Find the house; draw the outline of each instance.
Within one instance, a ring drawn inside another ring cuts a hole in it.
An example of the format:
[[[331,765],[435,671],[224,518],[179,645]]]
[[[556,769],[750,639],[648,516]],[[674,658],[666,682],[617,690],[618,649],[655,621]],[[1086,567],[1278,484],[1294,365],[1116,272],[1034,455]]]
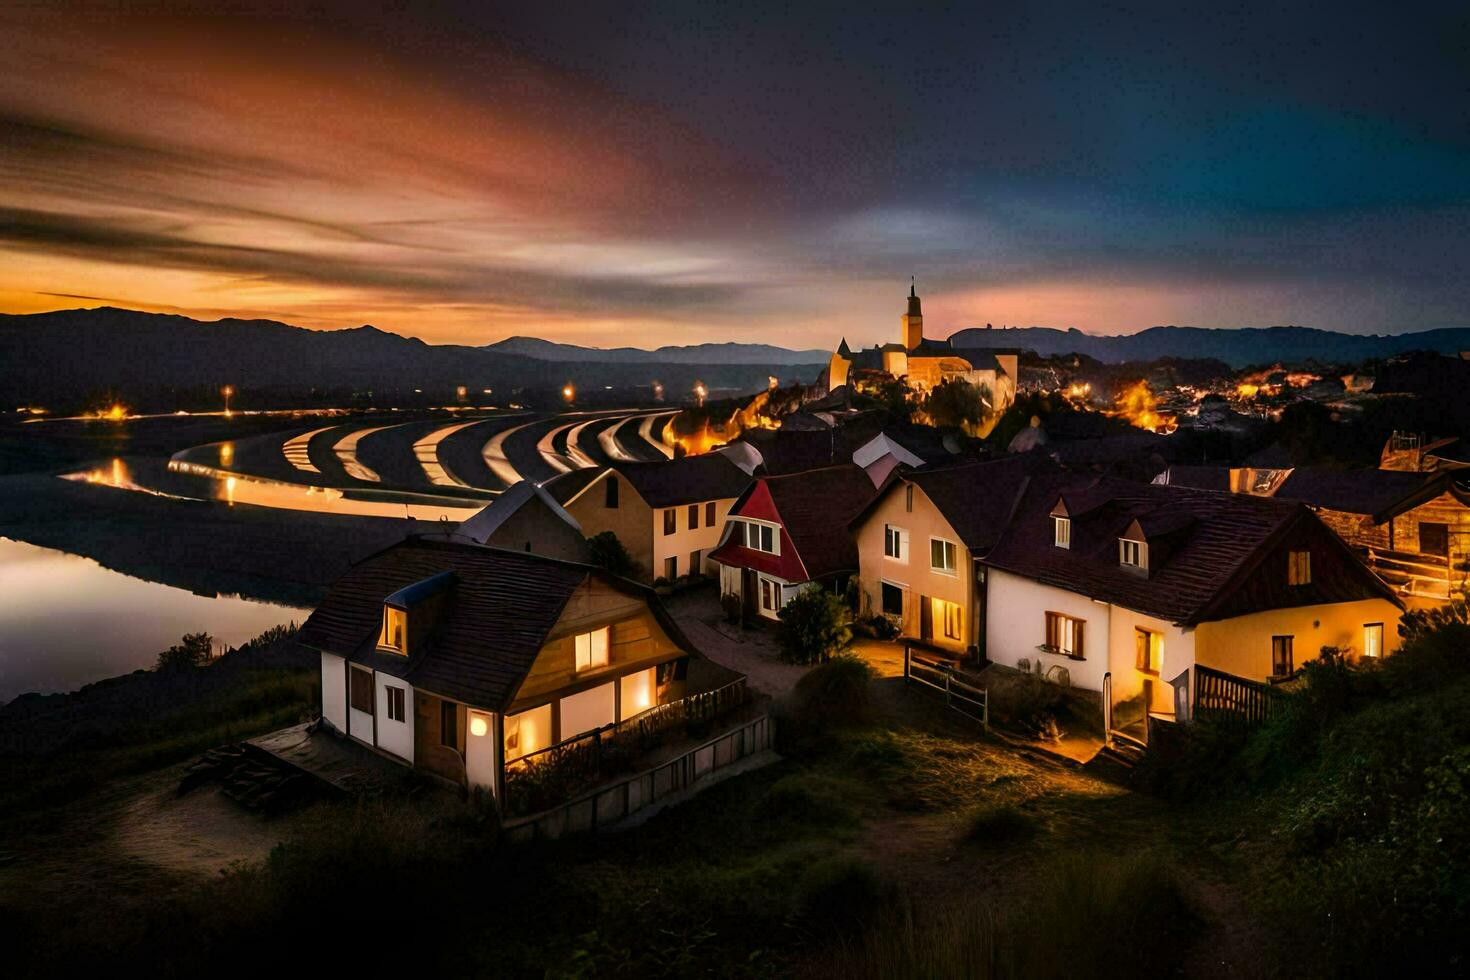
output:
[[[342,576],[300,630],[299,640],[320,653],[322,716],[341,733],[381,754],[460,786],[488,788],[502,799],[506,765],[550,747],[684,697],[689,662],[698,655],[650,590],[599,569],[527,553],[462,542],[411,538],[363,560]]]
[[[858,549],[861,615],[886,615],[899,625],[901,636],[959,656],[980,649],[985,641],[986,594],[983,560],[1004,531],[1033,472],[1047,461],[1027,456],[928,470],[895,470],[873,498],[849,523]]]
[[[590,553],[580,526],[546,489],[528,480],[522,480],[508,489],[482,510],[460,524],[450,537],[492,547],[524,551],[575,562],[588,562]]]
[[[1157,477],[1155,482],[1268,496],[1305,503],[1364,560],[1376,574],[1403,595],[1431,605],[1470,590],[1470,480],[1453,468],[1340,470],[1304,467],[1265,471],[1253,468],[1173,466]]]
[[[658,462],[627,462],[554,480],[546,486],[589,538],[607,530],[614,533],[631,555],[639,581],[673,580],[688,575],[712,574],[715,568],[708,563],[708,554],[719,544],[730,508],[752,479],[728,454],[715,452]]]
[[[916,391],[929,391],[945,381],[959,379],[983,387],[988,393],[989,410],[998,416],[1014,402],[1019,376],[1019,354],[1007,349],[957,348],[950,341],[925,338],[920,298],[911,284],[906,311],[901,318],[900,341],[854,352],[844,338],[829,360],[825,381],[829,392],[849,384],[865,373],[905,378]]]
[[[1400,601],[1308,507],[1286,500],[1045,472],[1033,479],[1004,534],[984,557],[987,611],[985,653],[991,662],[1036,670],[1090,691],[1110,689],[1114,702],[1139,697],[1154,712],[1170,714],[1190,701],[1196,664],[1257,681],[1287,677],[1329,645],[1363,656],[1381,656],[1396,648]]]
[[[945,465],[965,461],[963,433],[946,433],[932,426],[914,425],[888,425],[852,453],[851,461],[866,470],[874,486],[881,486],[896,467],[903,466],[914,468]]]
[[[780,476],[764,477],[751,484],[732,506],[722,542],[709,559],[720,567],[721,596],[736,595],[748,613],[774,620],[792,595],[813,583],[840,588],[858,568],[857,546],[847,529],[848,522],[875,495],[875,488],[862,468],[851,463]]]

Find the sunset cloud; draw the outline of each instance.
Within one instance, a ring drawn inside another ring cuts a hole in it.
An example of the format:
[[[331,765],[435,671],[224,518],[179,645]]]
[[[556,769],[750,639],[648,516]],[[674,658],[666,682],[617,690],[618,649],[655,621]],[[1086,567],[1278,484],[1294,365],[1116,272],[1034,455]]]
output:
[[[907,274],[918,273],[937,333],[985,322],[1034,323],[1119,333],[1163,322],[1226,325],[1296,322],[1353,330],[1412,329],[1468,322],[1470,289],[1455,259],[1470,242],[1470,123],[1465,106],[1418,101],[1423,83],[1465,85],[1466,65],[1425,52],[1413,77],[1384,68],[1372,90],[1338,69],[1373,26],[1384,65],[1413,45],[1402,28],[1367,11],[1344,12],[1342,28],[1274,18],[1263,47],[1230,55],[1199,39],[1197,25],[1170,7],[1142,37],[1073,12],[910,15],[817,8],[786,16],[676,6],[589,12],[553,4],[493,13],[476,4],[413,14],[353,4],[280,18],[270,6],[181,4],[143,14],[102,5],[0,12],[0,307],[22,311],[106,302],[207,315],[264,315],[321,328],[375,324],[437,342],[483,343],[527,331],[579,342],[649,345],[735,338],[824,347],[840,332],[856,342],[887,338]],[[1321,34],[1315,55],[1282,62],[1292,31]]]

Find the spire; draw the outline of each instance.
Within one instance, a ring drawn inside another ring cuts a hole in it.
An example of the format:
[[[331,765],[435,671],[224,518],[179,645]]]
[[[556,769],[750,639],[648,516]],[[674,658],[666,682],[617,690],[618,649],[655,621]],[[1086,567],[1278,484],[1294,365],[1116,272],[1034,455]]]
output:
[[[916,317],[921,316],[921,303],[919,298],[916,293],[916,288],[915,277],[911,276],[911,287],[910,294],[907,300],[907,315]]]
[[[910,298],[916,298],[916,280],[915,276],[911,275],[911,287]]]

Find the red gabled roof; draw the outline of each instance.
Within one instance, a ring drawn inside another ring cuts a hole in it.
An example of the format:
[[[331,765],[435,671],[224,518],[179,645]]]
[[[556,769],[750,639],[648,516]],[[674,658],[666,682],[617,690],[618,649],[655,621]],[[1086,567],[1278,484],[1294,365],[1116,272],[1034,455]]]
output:
[[[853,464],[844,464],[782,476],[761,478],[736,503],[730,516],[772,521],[781,526],[781,554],[777,556],[750,549],[733,540],[728,540],[710,556],[713,560],[736,567],[751,568],[791,581],[807,581],[857,569],[857,547],[847,525],[850,519],[875,495],[875,488],[865,472]]]

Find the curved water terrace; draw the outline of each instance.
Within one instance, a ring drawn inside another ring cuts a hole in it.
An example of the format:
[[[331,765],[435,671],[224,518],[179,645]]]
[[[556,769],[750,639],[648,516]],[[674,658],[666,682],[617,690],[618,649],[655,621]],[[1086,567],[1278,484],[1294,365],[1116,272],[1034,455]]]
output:
[[[317,424],[190,447],[172,454],[165,468],[130,473],[121,460],[65,474],[65,478],[126,490],[231,504],[360,516],[458,522],[480,509],[522,478],[542,482],[567,472],[620,462],[663,460],[673,455],[663,438],[672,410],[614,410],[540,415],[516,410],[386,423],[382,417],[356,419],[325,426]]]

